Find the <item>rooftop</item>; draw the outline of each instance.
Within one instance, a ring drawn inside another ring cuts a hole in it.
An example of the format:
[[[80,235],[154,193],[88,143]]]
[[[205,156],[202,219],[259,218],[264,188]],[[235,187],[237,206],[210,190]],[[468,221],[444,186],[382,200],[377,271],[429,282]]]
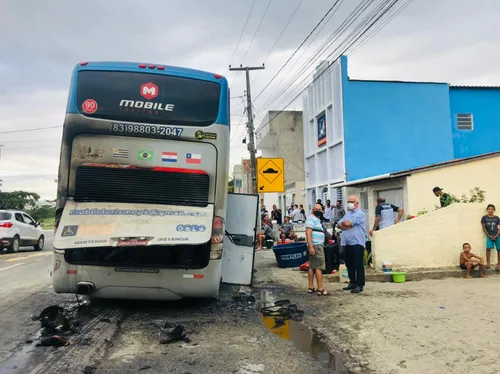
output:
[[[493,157],[500,156],[500,151],[495,151],[497,152],[493,152],[471,157],[456,159],[448,161],[405,170],[376,176],[353,181],[334,184],[333,187],[355,186],[358,185],[372,182],[401,177],[408,176],[412,174],[429,170],[470,162],[489,158]]]

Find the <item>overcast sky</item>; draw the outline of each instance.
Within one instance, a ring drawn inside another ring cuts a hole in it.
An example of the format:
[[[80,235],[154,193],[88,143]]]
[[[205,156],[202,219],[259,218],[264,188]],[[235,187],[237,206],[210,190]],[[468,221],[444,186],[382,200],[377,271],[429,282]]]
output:
[[[231,147],[231,164],[239,163],[246,152],[241,142],[245,132],[241,97],[244,90],[244,73],[227,72],[227,64],[261,65],[265,60],[266,70],[252,74],[252,94],[257,96],[332,5],[335,0],[272,0],[259,29],[255,32],[270,0],[257,0],[234,58],[233,53],[254,0],[105,0],[74,1],[70,0],[0,0],[0,144],[4,145],[1,152],[0,171],[4,191],[19,189],[38,192],[43,197],[51,199],[55,197],[61,129],[8,133],[4,132],[62,125],[71,71],[79,61],[112,60],[147,62],[189,67],[226,74],[231,86],[233,131]],[[500,85],[500,35],[498,21],[500,14],[500,0],[414,0],[395,18],[353,53],[349,53],[349,78],[439,81],[461,84]],[[266,109],[282,109],[308,83],[310,70],[301,68],[352,11],[361,0],[344,0],[336,12],[306,50],[309,41],[275,80],[253,104],[259,120]],[[295,83],[268,108],[270,102],[292,78]],[[300,6],[276,46],[272,48],[287,22],[300,2]],[[343,34],[324,56],[336,49],[348,34]],[[288,107],[299,111],[301,99]],[[295,77],[297,70],[303,74]]]

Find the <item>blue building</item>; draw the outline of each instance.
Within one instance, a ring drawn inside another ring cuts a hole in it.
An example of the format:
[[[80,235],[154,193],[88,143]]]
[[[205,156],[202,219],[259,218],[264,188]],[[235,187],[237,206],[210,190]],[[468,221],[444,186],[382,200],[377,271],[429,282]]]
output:
[[[500,150],[500,87],[453,86],[445,83],[355,80],[348,77],[347,57],[343,56],[332,63],[326,61],[318,66],[312,83],[303,98],[304,118],[304,150],[306,177],[307,199],[308,206],[318,198],[340,199],[343,190],[335,187],[352,181],[365,180],[382,175],[457,159],[475,156]]]

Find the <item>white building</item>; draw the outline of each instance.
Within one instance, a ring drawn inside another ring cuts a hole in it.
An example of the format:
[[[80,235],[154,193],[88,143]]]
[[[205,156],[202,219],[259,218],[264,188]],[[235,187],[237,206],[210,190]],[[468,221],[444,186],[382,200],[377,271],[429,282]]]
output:
[[[303,97],[304,121],[304,144],[307,197],[307,210],[311,209],[313,204],[317,199],[321,199],[323,203],[328,199],[332,201],[343,200],[344,189],[332,187],[334,184],[345,182],[345,177],[343,119],[342,90],[342,75],[340,59],[330,64],[326,61],[322,62],[317,68],[313,78],[314,82],[308,87],[307,92]]]
[[[275,203],[284,213],[291,203],[301,204],[305,204],[305,180],[304,159],[303,136],[303,120],[302,111],[269,111],[266,116],[256,130],[256,148],[261,151],[261,157],[266,158],[284,158],[285,186],[285,193],[270,193],[261,195],[261,204],[264,204],[269,211]]]

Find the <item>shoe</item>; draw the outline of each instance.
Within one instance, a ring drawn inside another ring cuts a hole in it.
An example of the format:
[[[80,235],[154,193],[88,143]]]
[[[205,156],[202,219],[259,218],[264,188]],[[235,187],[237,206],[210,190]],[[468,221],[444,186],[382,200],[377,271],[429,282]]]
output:
[[[361,287],[356,287],[352,289],[351,292],[351,293],[355,294],[359,293],[363,291],[363,288]]]
[[[347,285],[349,286],[343,288],[344,291],[354,290],[353,289],[357,287],[351,284]]]

